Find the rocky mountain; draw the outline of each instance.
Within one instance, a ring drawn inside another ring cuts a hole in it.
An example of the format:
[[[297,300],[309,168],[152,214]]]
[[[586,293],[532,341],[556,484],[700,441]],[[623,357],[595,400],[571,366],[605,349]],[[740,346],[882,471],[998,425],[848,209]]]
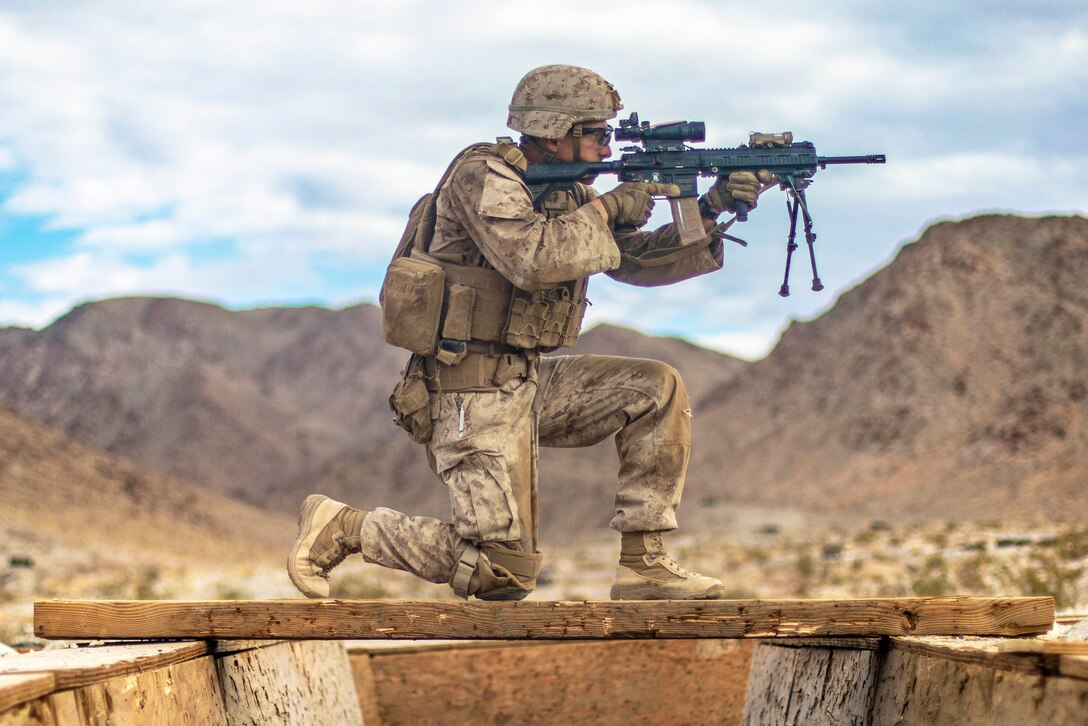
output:
[[[698,412],[685,509],[730,501],[877,516],[939,518],[1062,515],[1088,490],[1088,294],[1088,221],[1080,217],[1023,218],[995,215],[934,225],[885,268],[843,296],[819,319],[791,325],[769,357],[752,365],[670,338],[649,338],[634,331],[604,325],[586,334],[576,351],[661,358],[682,370]],[[229,311],[214,305],[174,299],[132,298],[85,304],[42,331],[0,330],[0,401],[36,421],[61,429],[88,446],[287,512],[312,490],[369,507],[384,505],[422,514],[445,514],[447,495],[425,464],[423,452],[391,424],[385,400],[405,356],[380,342],[378,309],[366,304],[335,311],[312,307]],[[607,442],[587,450],[543,452],[541,501],[544,522],[569,531],[608,520],[615,477],[613,444]]]
[[[278,564],[297,532],[293,519],[261,510],[172,477],[152,473],[128,462],[79,444],[59,432],[25,420],[10,409],[0,408],[0,500],[3,504],[0,531],[0,571],[13,560],[36,561],[54,559],[54,572],[73,566],[68,575],[91,576],[98,557],[112,561],[131,559],[145,563],[160,562],[162,567],[197,561],[219,565],[262,562],[272,556]]]
[[[371,506],[382,504],[433,515],[446,513],[446,494],[427,467],[423,451],[392,425],[386,399],[407,354],[381,342],[379,309],[369,304],[335,310],[313,307],[230,311],[211,304],[176,299],[126,298],[83,304],[41,332],[18,329],[0,330],[0,400],[30,419],[62,430],[90,447],[136,461],[142,466],[205,484],[216,491],[289,511],[308,493],[316,490]],[[624,328],[601,326],[585,335],[577,350],[659,358],[681,368],[693,396],[706,392],[748,364],[674,338],[652,338]],[[600,452],[583,451],[565,456],[563,468],[575,490],[602,480],[598,473]]]
[[[792,324],[771,355],[707,394],[695,436],[692,486],[733,500],[919,518],[1082,517],[1088,481],[1088,222],[1082,217],[1023,218],[995,215],[934,225],[884,269],[841,297],[831,310],[814,321]]]
[[[402,361],[397,351],[380,343],[380,321],[375,307],[359,306],[336,311],[313,307],[263,309],[237,312],[204,303],[173,299],[129,298],[83,304],[41,332],[23,331],[0,338],[0,400],[30,419],[59,429],[88,446],[136,461],[146,467],[203,483],[216,490],[258,501],[266,488],[310,470],[363,437],[394,437],[388,422],[385,399]]]

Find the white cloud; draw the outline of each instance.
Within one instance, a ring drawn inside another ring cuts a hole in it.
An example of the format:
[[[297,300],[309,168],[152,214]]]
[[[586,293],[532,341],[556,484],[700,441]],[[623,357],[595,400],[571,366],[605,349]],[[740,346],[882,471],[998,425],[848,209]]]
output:
[[[1088,35],[1078,6],[1050,4],[1044,16],[1009,7],[982,17],[967,3],[919,3],[904,7],[833,1],[822,5],[786,0],[769,13],[753,13],[749,4],[684,0],[674,3],[556,0],[545,12],[533,5],[491,2],[347,4],[333,0],[243,2],[110,0],[102,3],[15,3],[0,9],[0,174],[14,171],[0,214],[41,216],[49,228],[74,231],[74,242],[54,259],[36,259],[9,270],[34,295],[81,297],[160,291],[226,300],[322,297],[321,267],[344,263],[376,276],[403,228],[407,207],[432,187],[451,156],[463,145],[504,133],[505,105],[515,81],[533,65],[567,61],[597,68],[618,85],[628,108],[656,121],[682,116],[707,120],[710,145],[736,145],[752,130],[795,130],[824,153],[889,153],[888,167],[821,172],[816,181],[820,238],[840,242],[839,286],[851,283],[927,219],[983,208],[1084,209],[1088,202],[1082,158],[1060,158],[1083,145]],[[754,244],[739,257],[731,247],[727,270],[709,279],[654,291],[595,284],[590,318],[727,338],[756,351],[748,335],[768,341],[783,318],[813,309],[811,300],[776,301],[768,270],[780,268],[780,202],[775,200],[742,233]],[[859,229],[858,217],[883,221],[883,229]],[[652,49],[633,29],[652,27]],[[31,315],[24,302],[0,302]],[[905,203],[914,217],[899,219]]]
[[[745,360],[754,361],[765,357],[777,343],[780,332],[776,327],[763,327],[749,332],[729,333],[702,336],[698,335],[689,338],[700,346],[728,354]]]
[[[48,298],[43,301],[35,303],[0,299],[0,327],[14,326],[35,328],[39,329],[48,325],[70,309],[79,300],[66,298]]]

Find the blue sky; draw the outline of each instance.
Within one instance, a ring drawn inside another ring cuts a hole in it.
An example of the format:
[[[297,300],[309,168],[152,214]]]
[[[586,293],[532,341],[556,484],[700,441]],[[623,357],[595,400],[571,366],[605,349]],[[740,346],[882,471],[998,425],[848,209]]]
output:
[[[734,228],[751,246],[727,248],[727,270],[671,287],[645,290],[594,279],[590,317],[680,336],[751,358],[765,354],[789,320],[814,316],[888,260],[932,221],[991,211],[1083,214],[1088,205],[1088,15],[1083,2],[971,3],[778,2],[771,9],[730,2],[552,2],[546,8],[522,3],[462,2],[347,3],[326,1],[182,2],[0,0],[0,324],[41,327],[83,300],[130,294],[179,294],[236,306],[311,303],[338,306],[375,299],[383,268],[414,200],[431,188],[452,155],[465,144],[505,134],[505,107],[516,81],[532,66],[560,62],[591,66],[618,86],[627,108],[650,120],[705,120],[709,146],[735,146],[753,130],[791,130],[826,155],[885,152],[886,167],[841,167],[820,172],[810,193],[824,293],[807,291],[805,259],[795,270],[792,298],[778,298],[787,228],[783,198],[768,191],[749,223]],[[668,219],[665,204],[651,224]]]

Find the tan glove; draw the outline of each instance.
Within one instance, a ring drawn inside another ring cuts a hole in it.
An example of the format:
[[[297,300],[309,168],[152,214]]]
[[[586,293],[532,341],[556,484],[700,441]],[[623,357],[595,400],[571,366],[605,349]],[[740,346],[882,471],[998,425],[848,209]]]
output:
[[[654,205],[654,195],[671,197],[681,195],[681,190],[677,185],[657,183],[625,182],[598,198],[607,212],[609,223],[614,226],[628,226],[641,227],[648,220]]]
[[[719,180],[700,200],[700,208],[704,215],[708,212],[715,218],[725,211],[735,211],[735,202],[740,201],[745,202],[749,208],[754,208],[758,197],[761,192],[778,182],[777,176],[765,170],[761,170],[756,173],[748,171],[734,172]]]

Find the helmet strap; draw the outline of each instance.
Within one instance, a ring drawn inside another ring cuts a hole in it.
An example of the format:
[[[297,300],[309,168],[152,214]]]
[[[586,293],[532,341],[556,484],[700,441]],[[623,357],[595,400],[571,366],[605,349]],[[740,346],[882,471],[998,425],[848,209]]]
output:
[[[582,124],[581,122],[577,122],[572,127],[571,132],[573,140],[573,145],[572,149],[573,157],[573,162],[581,162],[580,150],[583,133]]]

